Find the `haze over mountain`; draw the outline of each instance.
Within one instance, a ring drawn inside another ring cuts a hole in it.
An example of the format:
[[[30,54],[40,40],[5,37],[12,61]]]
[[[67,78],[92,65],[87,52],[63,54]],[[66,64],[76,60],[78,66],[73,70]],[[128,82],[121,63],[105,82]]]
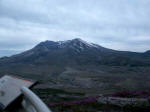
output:
[[[72,0],[74,1],[62,0],[60,3],[60,0],[19,0],[1,0],[0,5],[0,16],[1,14],[0,23],[0,57],[5,55],[9,56],[26,50],[34,46],[42,41],[49,40],[57,41],[60,40],[70,40],[76,37],[80,37],[84,40],[91,42],[96,43],[105,47],[114,49],[119,50],[143,52],[150,49],[150,34],[149,30],[150,28],[150,24],[149,20],[150,16],[149,12],[150,8],[150,1],[148,0],[101,0]]]

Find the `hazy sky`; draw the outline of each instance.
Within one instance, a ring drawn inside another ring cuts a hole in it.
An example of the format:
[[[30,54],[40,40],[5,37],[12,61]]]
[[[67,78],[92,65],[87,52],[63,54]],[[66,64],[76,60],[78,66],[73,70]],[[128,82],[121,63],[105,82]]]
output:
[[[9,55],[24,51],[31,48],[37,44],[42,41],[49,40],[66,40],[76,38],[80,38],[89,42],[93,42],[108,48],[119,50],[123,50],[136,51],[143,52],[150,49],[150,0],[0,0],[0,56]]]

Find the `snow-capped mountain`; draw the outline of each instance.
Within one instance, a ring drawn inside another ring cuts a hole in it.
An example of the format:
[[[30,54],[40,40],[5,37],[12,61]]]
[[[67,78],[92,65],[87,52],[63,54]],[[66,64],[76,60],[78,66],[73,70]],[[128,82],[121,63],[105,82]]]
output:
[[[76,39],[64,41],[58,41],[59,45],[62,47],[67,47],[69,45],[76,49],[77,48],[85,49],[86,48],[100,48],[100,46],[92,43],[89,43],[79,38],[76,38]]]
[[[39,43],[39,44],[30,50],[24,52],[7,58],[1,58],[0,61],[0,66],[5,65],[9,66],[12,65],[16,65],[20,64],[25,65],[31,64],[32,65],[51,65],[49,66],[55,65],[70,66],[74,65],[75,66],[87,64],[96,66],[101,65],[106,65],[113,66],[111,65],[118,66],[145,66],[150,65],[150,58],[149,53],[139,53],[131,52],[117,51],[110,49],[105,48],[99,45],[87,42],[78,38],[76,38],[76,39],[64,41],[47,41]]]
[[[89,43],[79,38],[76,38],[76,39],[64,41],[55,41],[57,42],[53,41],[48,41],[42,42],[35,47],[42,47],[46,49],[44,50],[47,50],[52,48],[56,49],[61,48],[69,48],[73,49],[77,51],[84,50],[91,48],[103,49],[101,48],[105,49],[104,48],[98,45],[91,43]]]

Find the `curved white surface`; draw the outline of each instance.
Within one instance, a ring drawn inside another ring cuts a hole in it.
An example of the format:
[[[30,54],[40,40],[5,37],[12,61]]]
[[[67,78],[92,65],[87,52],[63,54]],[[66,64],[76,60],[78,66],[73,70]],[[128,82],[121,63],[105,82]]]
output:
[[[49,109],[38,96],[35,95],[32,91],[25,87],[23,87],[22,86],[21,91],[23,94],[25,98],[24,102],[23,103],[24,108],[29,112],[51,112]]]

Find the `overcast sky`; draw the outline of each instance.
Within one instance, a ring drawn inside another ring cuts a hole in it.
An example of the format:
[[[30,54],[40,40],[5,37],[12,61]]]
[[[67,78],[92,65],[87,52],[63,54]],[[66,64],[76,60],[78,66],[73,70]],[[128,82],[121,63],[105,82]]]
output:
[[[42,41],[48,40],[52,40],[56,41],[61,40],[66,40],[76,38],[80,38],[86,41],[96,43],[102,46],[113,49],[120,50],[125,50],[143,52],[150,49],[150,0],[0,0],[0,56],[10,55],[24,51],[31,48],[37,44]]]

